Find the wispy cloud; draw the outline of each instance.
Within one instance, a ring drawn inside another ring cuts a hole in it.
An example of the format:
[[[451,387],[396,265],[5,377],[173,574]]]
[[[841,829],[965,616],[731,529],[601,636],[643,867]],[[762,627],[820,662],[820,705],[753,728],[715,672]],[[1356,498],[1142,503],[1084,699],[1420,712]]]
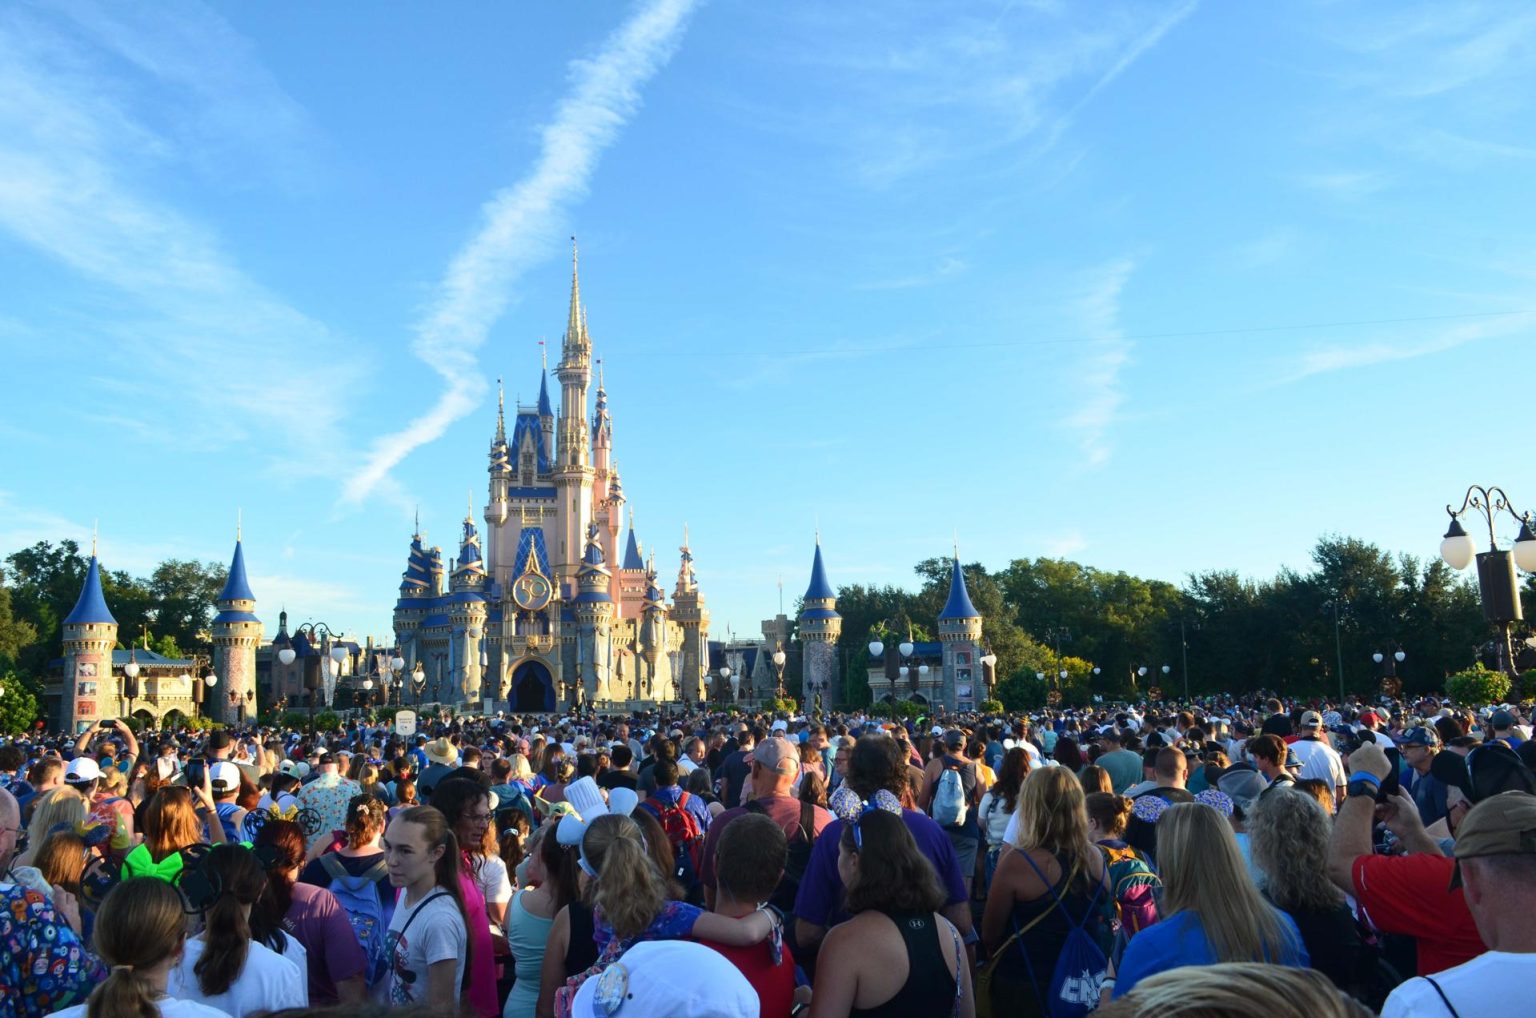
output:
[[[1338,343],[1314,347],[1294,359],[1280,378],[1279,382],[1297,382],[1315,376],[1392,362],[1409,360],[1440,353],[1474,342],[1508,336],[1536,333],[1536,323],[1528,316],[1511,316],[1460,324],[1437,333],[1409,341],[1376,340],[1353,343]]]
[[[927,271],[857,285],[855,289],[873,291],[911,289],[929,286],[964,274],[968,268],[968,264],[962,259],[951,255],[943,257]]]
[[[359,469],[343,485],[342,502],[354,505],[370,495],[411,451],[434,440],[479,404],[488,389],[476,357],[490,327],[506,308],[510,285],[524,270],[543,259],[552,248],[566,207],[584,195],[599,158],[640,106],[639,89],[666,64],[680,42],[696,0],[652,0],[610,35],[594,58],[571,61],[569,92],[561,101],[551,122],[543,128],[540,152],[530,173],[515,185],[501,191],[483,207],[480,228],[452,260],[422,321],[418,324],[414,352],[442,377],[447,386],[434,405],[400,430],[377,438]]]
[[[1048,539],[1045,544],[1045,549],[1047,556],[1060,559],[1069,557],[1087,548],[1088,542],[1079,531],[1073,530]]]
[[[189,444],[224,444],[260,431],[266,450],[284,456],[293,443],[334,441],[340,409],[333,392],[357,380],[362,367],[349,348],[325,327],[244,274],[208,226],[134,183],[145,163],[172,174],[190,161],[189,147],[207,152],[216,137],[241,154],[266,144],[298,142],[276,122],[292,123],[299,115],[234,47],[226,64],[221,50],[233,34],[211,14],[190,10],[173,33],[187,51],[169,63],[155,33],[106,16],[90,4],[64,6],[72,17],[58,18],[54,10],[11,7],[0,13],[0,228],[93,284],[80,327],[103,348],[99,362],[110,373],[128,369],[179,398],[154,400],[149,432]],[[146,91],[162,91],[158,107],[199,122],[194,145],[140,115]],[[230,101],[241,111],[239,132],[224,115],[210,112]],[[289,370],[294,363],[325,362],[325,375]],[[253,122],[272,127],[253,136]]]
[[[1083,292],[1073,308],[1086,342],[1084,355],[1072,366],[1072,376],[1078,388],[1078,409],[1066,419],[1067,426],[1078,433],[1087,466],[1096,467],[1105,464],[1112,454],[1111,429],[1119,418],[1125,399],[1121,378],[1122,370],[1130,360],[1133,343],[1125,338],[1120,320],[1120,296],[1136,265],[1131,258],[1121,258],[1102,266],[1088,276]]]
[[[1368,196],[1381,190],[1389,183],[1382,173],[1370,171],[1335,171],[1300,175],[1296,181],[1306,188],[1332,198],[1354,200]]]
[[[1290,227],[1277,227],[1246,243],[1238,245],[1231,253],[1231,264],[1237,268],[1248,271],[1268,267],[1289,257],[1296,251],[1300,238],[1298,231]]]

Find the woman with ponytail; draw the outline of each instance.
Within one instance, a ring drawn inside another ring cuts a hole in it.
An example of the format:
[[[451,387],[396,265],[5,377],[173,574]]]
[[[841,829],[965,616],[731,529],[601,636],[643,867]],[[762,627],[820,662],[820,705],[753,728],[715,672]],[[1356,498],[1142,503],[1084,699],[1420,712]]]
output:
[[[240,845],[216,845],[198,866],[216,896],[206,912],[204,933],[187,942],[184,956],[172,972],[169,982],[171,994],[195,1000],[228,1013],[233,1018],[308,1004],[306,972],[296,962],[264,945],[254,938],[250,918],[252,909],[265,890],[267,879],[253,852]]]
[[[95,949],[110,969],[107,979],[97,986],[86,1003],[55,1012],[56,1018],[228,1018],[227,1013],[197,1002],[168,995],[168,978],[183,954],[186,937],[186,919],[179,894],[169,883],[152,877],[124,880],[108,894],[97,913],[94,935]]]
[[[576,990],[588,978],[593,978],[636,943],[652,940],[702,939],[740,947],[757,944],[778,933],[782,919],[765,905],[739,919],[715,913],[667,897],[667,880],[650,855],[639,825],[629,816],[607,813],[590,820],[581,839],[578,862],[582,875],[583,893],[593,908],[597,963],[555,993],[554,1010],[557,1018],[569,1018]]]
[[[428,1004],[438,1013],[456,1012],[471,952],[460,880],[460,850],[455,836],[442,812],[428,806],[407,809],[390,820],[383,841],[391,883],[400,890],[386,942],[392,968],[388,980],[388,1003],[393,1005]]]

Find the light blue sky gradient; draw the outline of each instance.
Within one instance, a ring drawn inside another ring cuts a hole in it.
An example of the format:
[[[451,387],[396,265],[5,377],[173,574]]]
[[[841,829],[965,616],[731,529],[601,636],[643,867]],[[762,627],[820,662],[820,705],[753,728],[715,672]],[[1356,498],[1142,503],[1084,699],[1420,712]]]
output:
[[[578,234],[593,342],[606,367],[619,461],[641,536],[670,580],[685,521],[718,633],[750,630],[805,588],[818,524],[832,582],[913,582],[912,563],[950,550],[997,569],[1013,558],[1053,554],[1178,582],[1194,570],[1303,568],[1319,534],[1346,533],[1419,555],[1435,554],[1447,502],[1478,481],[1536,505],[1525,449],[1536,332],[1535,12],[1502,4],[891,3],[826,5],[658,0],[633,4],[7,4],[0,16],[0,551],[100,530],[104,565],[144,572],[164,556],[228,560],[239,508],[259,612],[273,629],[279,607],[356,632],[385,633],[417,505],[430,539],[452,548],[468,494],[483,505],[496,376],[526,402],[536,395],[540,337],[557,344],[566,317],[570,234]]]

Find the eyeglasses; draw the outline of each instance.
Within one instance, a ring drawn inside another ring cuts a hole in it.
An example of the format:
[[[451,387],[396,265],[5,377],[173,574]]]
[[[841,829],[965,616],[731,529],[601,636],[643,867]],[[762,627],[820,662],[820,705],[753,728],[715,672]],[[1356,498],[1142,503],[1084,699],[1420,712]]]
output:
[[[492,818],[491,814],[487,813],[472,813],[465,816],[468,821],[476,823],[488,823]]]

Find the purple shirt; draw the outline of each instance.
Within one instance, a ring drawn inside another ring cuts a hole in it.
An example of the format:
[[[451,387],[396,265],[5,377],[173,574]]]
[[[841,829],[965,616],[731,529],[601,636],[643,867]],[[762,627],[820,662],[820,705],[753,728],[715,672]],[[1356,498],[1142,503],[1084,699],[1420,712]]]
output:
[[[364,975],[366,959],[346,912],[328,889],[305,883],[294,883],[292,902],[282,922],[283,928],[303,945],[307,953],[309,998],[313,1006],[337,1003],[336,982]]]
[[[837,866],[840,836],[845,822],[835,818],[818,835],[797,895],[794,911],[796,918],[828,928],[848,918],[848,914],[842,910],[843,887]],[[965,881],[948,835],[936,822],[921,812],[904,809],[902,816],[921,853],[933,863],[947,894],[946,904],[966,903],[968,899]]]

